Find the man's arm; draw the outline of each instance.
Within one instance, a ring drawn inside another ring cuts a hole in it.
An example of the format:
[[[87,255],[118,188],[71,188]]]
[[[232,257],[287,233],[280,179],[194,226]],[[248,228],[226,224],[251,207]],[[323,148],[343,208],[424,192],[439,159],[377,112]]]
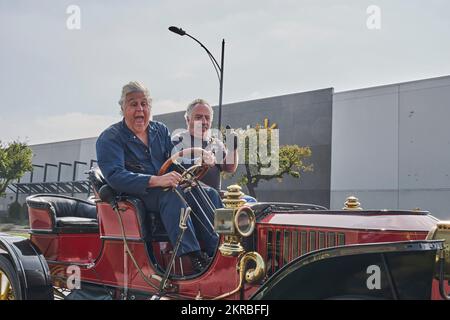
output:
[[[233,134],[230,138],[232,137],[232,143],[233,143],[231,151],[224,146],[226,145],[223,145],[224,151],[225,152],[224,157],[223,164],[221,164],[221,170],[229,173],[233,173],[237,170],[238,164],[238,153],[237,149],[238,145],[237,136]]]
[[[153,176],[149,181],[148,185],[150,188],[157,187],[176,187],[181,179],[181,175],[176,171],[172,171],[160,176]],[[172,140],[171,141],[171,136],[169,131],[167,127],[163,124],[159,122],[159,129],[162,134],[164,138],[163,140],[165,151],[165,160],[169,159],[174,148],[174,144]]]
[[[177,172],[176,171],[172,171],[160,176],[152,176],[152,177],[149,181],[148,187],[152,188],[157,187],[169,187],[176,188],[178,184],[181,179],[181,175]]]
[[[124,147],[120,139],[110,132],[106,131],[100,135],[97,141],[96,146],[98,164],[108,184],[114,189],[120,192],[124,192],[132,194],[140,194],[145,193],[151,182],[153,176],[148,174],[135,173],[130,171],[125,168],[125,156]]]
[[[221,166],[222,171],[228,172],[229,173],[233,173],[237,170],[238,162],[238,154],[237,150],[234,150],[230,152],[227,152],[226,156],[224,158],[224,162]]]
[[[98,164],[106,180],[111,187],[117,191],[132,194],[142,194],[146,192],[147,188],[162,187],[176,187],[182,176],[176,172],[170,172],[162,176],[151,175],[131,172],[125,168],[124,147],[119,139],[110,133],[105,131],[99,138],[96,144]]]

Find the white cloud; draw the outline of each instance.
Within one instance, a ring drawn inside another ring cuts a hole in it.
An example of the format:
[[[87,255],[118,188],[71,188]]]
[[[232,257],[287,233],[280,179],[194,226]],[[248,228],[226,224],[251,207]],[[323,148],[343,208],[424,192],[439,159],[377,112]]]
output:
[[[218,104],[218,81],[207,55],[192,39],[177,36],[166,29],[170,24],[178,25],[203,42],[219,61],[221,38],[226,40],[223,102],[228,103],[333,86],[338,91],[450,74],[450,42],[441,40],[448,38],[450,21],[446,15],[450,8],[450,1],[434,1],[432,5],[419,0],[397,1],[380,0],[383,23],[382,31],[372,32],[366,28],[366,2],[329,0],[315,1],[284,0],[280,1],[223,1],[212,7],[207,0],[179,1],[126,2],[114,1],[109,7],[101,2],[78,0],[82,17],[81,30],[71,31],[66,29],[66,8],[72,2],[44,0],[38,2],[24,1],[0,1],[0,38],[9,50],[0,50],[0,118],[7,113],[7,119],[0,119],[0,139],[6,141],[19,137],[29,137],[30,141],[48,141],[97,135],[107,125],[119,119],[117,102],[122,85],[136,78],[147,85],[155,102],[153,113],[158,114],[183,110],[193,98],[202,97],[214,104]]]
[[[34,144],[60,141],[84,138],[97,136],[106,128],[112,124],[120,120],[120,116],[110,116],[80,113],[67,113],[65,114],[46,117],[40,117],[33,119],[26,119],[17,117],[11,118],[0,117],[0,125],[6,134],[2,134],[2,141],[6,142],[18,139],[22,141],[26,141],[30,144]]]
[[[185,110],[190,101],[173,100],[169,99],[166,99],[162,100],[156,100],[153,104],[152,110],[154,115],[169,113]]]

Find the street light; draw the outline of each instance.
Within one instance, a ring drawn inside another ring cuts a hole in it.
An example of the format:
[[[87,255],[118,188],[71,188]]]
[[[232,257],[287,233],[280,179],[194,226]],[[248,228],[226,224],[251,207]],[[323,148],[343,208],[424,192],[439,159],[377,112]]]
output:
[[[208,49],[198,40],[192,36],[182,29],[174,26],[169,27],[170,31],[182,36],[186,35],[198,43],[207,53],[214,67],[219,80],[219,103],[218,107],[219,111],[218,120],[218,130],[222,129],[221,128],[222,107],[223,85],[224,61],[225,40],[223,38],[222,41],[221,61],[220,66],[217,61]]]

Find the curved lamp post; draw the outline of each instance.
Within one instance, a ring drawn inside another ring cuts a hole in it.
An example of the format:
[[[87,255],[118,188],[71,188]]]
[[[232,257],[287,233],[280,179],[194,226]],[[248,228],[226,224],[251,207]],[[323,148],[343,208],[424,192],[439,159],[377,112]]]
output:
[[[220,65],[211,53],[199,40],[192,36],[182,29],[174,26],[170,26],[169,30],[181,36],[185,35],[197,42],[207,53],[214,67],[219,80],[219,103],[218,107],[219,111],[218,120],[218,131],[221,127],[222,107],[223,85],[224,61],[224,57],[225,41],[223,38],[222,41],[221,62]]]

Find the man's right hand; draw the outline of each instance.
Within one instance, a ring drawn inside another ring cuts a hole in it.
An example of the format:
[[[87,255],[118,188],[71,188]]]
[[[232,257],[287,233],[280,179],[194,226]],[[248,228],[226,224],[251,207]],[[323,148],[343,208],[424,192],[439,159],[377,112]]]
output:
[[[174,188],[177,187],[181,179],[181,175],[177,172],[173,171],[170,172],[165,174],[161,176],[152,176],[149,182],[149,187],[170,187]]]

